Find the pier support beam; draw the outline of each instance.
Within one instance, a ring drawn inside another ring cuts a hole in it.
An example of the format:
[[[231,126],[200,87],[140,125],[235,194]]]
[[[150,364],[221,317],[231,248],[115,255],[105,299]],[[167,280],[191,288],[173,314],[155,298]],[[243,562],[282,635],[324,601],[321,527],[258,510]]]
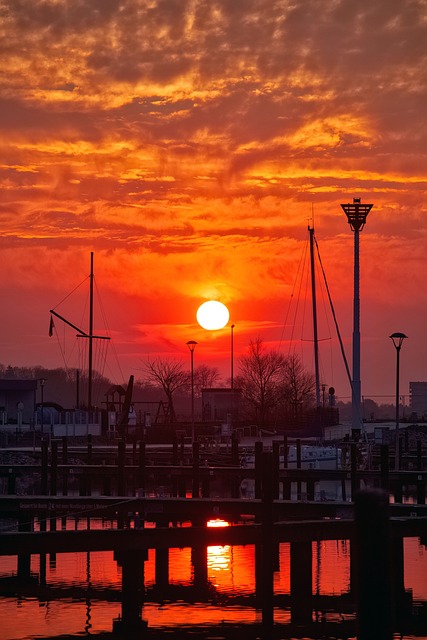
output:
[[[30,569],[31,561],[31,554],[20,554],[18,556],[17,573],[19,581],[25,582],[29,580],[31,573]],[[29,515],[25,514],[26,515],[19,515],[18,520],[18,531],[32,531],[32,524],[29,519]]]
[[[200,445],[198,441],[194,441],[192,448],[193,461],[192,490],[192,498],[199,498],[200,496]]]
[[[311,624],[313,607],[312,598],[312,541],[299,541],[291,543],[290,547],[291,559],[290,573],[291,591],[291,622],[297,624]]]
[[[126,443],[122,438],[118,443],[118,451],[117,474],[117,496],[125,496],[125,473]]]
[[[273,542],[273,493],[275,489],[273,485],[275,474],[273,466],[273,459],[274,453],[263,453],[263,511],[262,534],[262,618],[264,631],[268,631],[272,629],[274,624],[274,582],[273,578],[274,568],[274,560],[277,555],[277,543]],[[277,454],[277,464],[278,462],[278,451]]]
[[[115,553],[115,558],[122,567],[122,618],[113,622],[113,631],[122,633],[124,631],[129,632],[134,631],[138,631],[145,628],[146,624],[141,618],[141,612],[144,599],[144,563],[148,556],[147,551],[121,551]]]
[[[139,443],[138,469],[138,493],[139,497],[145,497],[145,480],[146,458],[146,445],[145,440],[141,440]]]
[[[391,581],[391,547],[389,517],[389,498],[386,492],[379,490],[368,490],[358,492],[355,497],[355,536],[357,569],[356,586],[358,617],[358,640],[392,640],[393,635],[392,628]]]
[[[155,584],[157,589],[161,591],[163,589],[169,586],[169,548],[161,549],[157,548],[155,552]]]

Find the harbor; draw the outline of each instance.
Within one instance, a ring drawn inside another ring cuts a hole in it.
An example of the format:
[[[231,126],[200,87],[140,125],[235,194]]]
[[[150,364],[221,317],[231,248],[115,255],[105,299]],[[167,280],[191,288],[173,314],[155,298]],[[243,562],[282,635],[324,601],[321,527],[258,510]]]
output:
[[[124,441],[98,447],[90,437],[86,445],[76,446],[66,440],[43,442],[31,465],[0,465],[4,494],[0,499],[0,516],[3,524],[0,540],[0,560],[15,556],[17,564],[12,576],[0,578],[0,591],[5,598],[17,590],[25,597],[67,598],[74,592],[71,584],[58,590],[49,586],[47,578],[50,558],[56,562],[65,555],[111,553],[121,572],[121,583],[115,585],[113,599],[120,604],[117,616],[103,632],[116,635],[134,633],[143,638],[162,631],[151,627],[144,614],[153,601],[202,601],[206,610],[206,621],[199,612],[198,620],[209,629],[209,608],[215,600],[209,575],[209,549],[253,549],[253,592],[243,598],[245,608],[256,616],[246,631],[261,637],[313,637],[320,632],[335,633],[337,637],[352,637],[360,623],[360,593],[371,592],[374,603],[379,597],[368,582],[360,586],[361,539],[380,550],[384,545],[371,521],[380,514],[387,524],[381,535],[389,536],[390,554],[378,571],[385,572],[380,583],[390,587],[389,602],[395,608],[387,612],[396,629],[422,638],[426,628],[420,604],[404,586],[410,560],[405,550],[410,540],[427,542],[427,507],[424,500],[427,480],[422,444],[418,441],[413,449],[401,446],[402,470],[395,471],[388,445],[380,445],[369,470],[358,465],[357,443],[350,443],[349,468],[336,463],[334,468],[303,468],[300,439],[290,445],[285,438],[253,441],[254,467],[240,466],[249,449],[234,439],[214,453],[223,463],[214,465],[202,458],[199,443],[154,447],[142,442],[127,445]],[[317,547],[330,541],[345,545],[348,553],[349,586],[339,595],[321,596],[312,590]],[[171,579],[175,549],[191,549],[191,581],[181,590]],[[392,504],[379,503],[367,522],[354,510],[358,500],[377,498],[392,495]],[[344,490],[344,500],[321,500],[315,485],[326,480]],[[289,595],[274,589],[284,548],[288,555]],[[248,499],[241,496],[241,482],[249,478],[254,482],[255,494]],[[33,478],[32,495],[19,495],[22,478]],[[295,468],[287,464],[287,453],[293,445],[297,451]],[[151,559],[154,563],[152,578],[147,585],[145,565]],[[233,624],[222,628],[223,637],[233,633]],[[375,622],[370,612],[370,624],[384,624],[383,617]],[[92,608],[100,596],[94,591]],[[63,458],[72,455],[73,465]],[[208,631],[199,629],[200,637]]]

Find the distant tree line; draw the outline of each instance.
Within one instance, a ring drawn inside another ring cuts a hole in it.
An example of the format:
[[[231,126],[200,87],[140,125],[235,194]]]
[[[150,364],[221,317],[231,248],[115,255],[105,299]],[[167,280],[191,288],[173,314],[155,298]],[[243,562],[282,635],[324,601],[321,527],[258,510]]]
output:
[[[250,342],[245,353],[238,358],[233,387],[241,393],[241,418],[244,422],[262,427],[293,422],[315,407],[315,377],[305,369],[297,354],[286,356],[276,350],[268,348],[261,338]],[[132,403],[165,402],[168,407],[168,420],[172,422],[188,419],[191,393],[191,374],[187,362],[170,358],[156,358],[145,361],[133,385]],[[26,367],[15,367],[0,364],[0,379],[31,379],[44,380],[44,401],[58,404],[65,409],[85,408],[87,395],[87,374],[62,368],[47,369],[40,366]],[[194,368],[194,393],[199,407],[202,389],[217,387],[230,388],[230,379],[222,380],[218,369],[202,364]],[[107,394],[116,384],[98,372],[93,371],[93,403],[100,408],[107,408]],[[363,406],[365,419],[388,419],[394,415],[393,404],[379,404],[365,397]],[[336,402],[342,419],[349,419],[351,415],[351,402]],[[128,380],[118,384],[126,390]],[[36,401],[40,402],[40,392],[38,388]]]

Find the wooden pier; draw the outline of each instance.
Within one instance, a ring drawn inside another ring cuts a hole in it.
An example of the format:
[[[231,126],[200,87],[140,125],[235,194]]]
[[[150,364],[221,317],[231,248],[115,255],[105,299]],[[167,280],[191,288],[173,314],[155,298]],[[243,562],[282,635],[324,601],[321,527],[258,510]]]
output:
[[[383,449],[380,469],[359,469],[354,461],[350,469],[291,469],[280,463],[280,446],[264,452],[258,444],[254,468],[244,469],[239,465],[238,448],[229,450],[227,464],[206,466],[195,446],[191,464],[173,448],[169,465],[162,450],[160,464],[153,464],[143,442],[129,450],[124,443],[118,443],[115,464],[105,464],[106,458],[114,453],[104,451],[104,464],[93,464],[94,450],[90,450],[85,464],[75,465],[64,459],[71,450],[62,443],[62,461],[53,442],[50,456],[45,445],[35,465],[8,465],[0,468],[0,473],[7,478],[7,495],[0,496],[0,518],[13,523],[12,531],[0,533],[0,555],[18,555],[18,578],[23,584],[29,577],[31,555],[112,550],[122,569],[122,617],[115,631],[132,630],[147,634],[141,614],[145,597],[144,566],[149,549],[156,549],[156,583],[160,589],[168,590],[168,551],[172,548],[191,547],[194,566],[194,586],[202,592],[207,589],[207,548],[212,545],[255,545],[256,571],[256,607],[261,610],[263,627],[267,634],[275,628],[274,609],[278,601],[273,588],[278,544],[288,542],[291,550],[291,595],[286,605],[290,607],[292,624],[308,629],[313,624],[312,563],[312,542],[323,540],[349,540],[351,552],[351,585],[349,597],[361,626],[368,605],[360,595],[370,589],[372,557],[379,558],[378,548],[388,551],[374,571],[390,584],[390,591],[380,595],[388,605],[378,608],[383,618],[373,619],[374,611],[369,610],[370,625],[384,628],[384,610],[393,628],[413,628],[410,593],[405,593],[403,541],[404,537],[418,537],[427,541],[427,506],[425,502],[426,471],[421,469],[391,472]],[[325,480],[338,482],[349,489],[342,501],[327,502],[314,500],[316,483]],[[388,504],[388,494],[392,486],[398,498],[408,486],[413,487],[416,502],[411,504]],[[15,494],[20,478],[33,478],[38,494],[24,496]],[[255,499],[241,499],[237,489],[243,478],[254,480]],[[70,517],[86,520],[87,530],[61,530],[61,522]],[[91,518],[111,520],[111,529],[91,529]],[[210,487],[220,477],[225,497],[211,497]],[[205,526],[211,518],[221,518],[233,524],[223,528]],[[381,514],[381,526],[371,527],[364,514],[368,511],[372,516]],[[289,500],[292,485],[305,486],[304,501],[297,489],[297,499]],[[148,489],[161,483],[163,495],[150,495]],[[68,495],[71,485],[70,476],[78,478],[73,489],[80,495]],[[109,489],[102,495],[90,495],[94,488]],[[372,510],[372,501],[382,508]]]

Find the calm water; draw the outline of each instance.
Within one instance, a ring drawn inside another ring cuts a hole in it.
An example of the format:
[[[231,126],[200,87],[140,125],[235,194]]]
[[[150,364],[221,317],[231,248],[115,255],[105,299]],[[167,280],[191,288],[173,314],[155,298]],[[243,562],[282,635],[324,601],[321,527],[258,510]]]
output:
[[[114,560],[112,552],[57,554],[54,558],[46,557],[46,590],[40,591],[27,589],[18,594],[8,584],[17,570],[17,557],[0,557],[0,640],[18,640],[54,637],[62,634],[93,635],[111,631],[113,619],[118,618],[121,611],[120,597],[121,569]],[[152,592],[155,574],[155,551],[150,551],[145,566],[145,582],[148,600],[143,607],[143,617],[150,627],[175,627],[190,623],[195,624],[246,623],[259,622],[262,614],[253,608],[253,596],[255,589],[255,573],[254,546],[243,546],[208,547],[208,576],[211,587],[208,603],[186,601],[187,594],[191,593],[192,576],[191,549],[171,549],[169,559],[169,583],[177,590],[178,602],[166,601],[155,601]],[[313,544],[313,594],[338,596],[349,591],[349,543],[345,541],[328,541]],[[427,601],[427,550],[417,539],[405,539],[405,587],[412,590],[414,601]],[[283,543],[279,550],[280,569],[274,575],[275,594],[290,594],[290,544]],[[284,623],[290,620],[290,610],[275,608],[275,621]],[[37,579],[40,572],[40,556],[32,556],[31,571]],[[66,528],[75,528],[75,521],[69,521]],[[86,523],[82,520],[80,527],[85,528]]]

